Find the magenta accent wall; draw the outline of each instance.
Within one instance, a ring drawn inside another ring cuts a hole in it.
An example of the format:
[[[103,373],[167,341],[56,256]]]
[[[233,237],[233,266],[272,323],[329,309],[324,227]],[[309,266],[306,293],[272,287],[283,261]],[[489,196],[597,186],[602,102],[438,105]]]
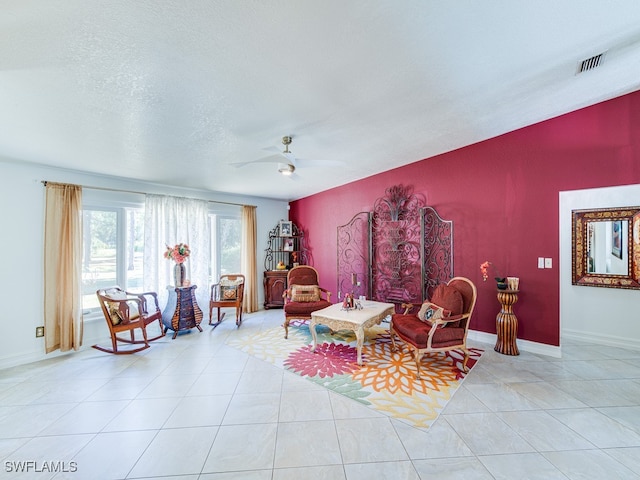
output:
[[[355,213],[371,210],[376,199],[384,195],[387,187],[400,184],[412,186],[415,192],[421,192],[444,219],[454,221],[454,274],[472,279],[478,288],[478,299],[471,325],[472,330],[496,334],[495,319],[499,309],[494,281],[482,282],[479,266],[485,259],[493,262],[504,275],[520,276],[520,295],[514,310],[519,319],[518,338],[555,346],[559,346],[559,191],[640,183],[640,91],[624,96],[463,148],[427,159],[292,202],[289,216],[307,235],[314,265],[320,273],[321,285],[331,291],[337,301],[337,226],[347,223]],[[537,257],[553,258],[553,269],[537,269]]]

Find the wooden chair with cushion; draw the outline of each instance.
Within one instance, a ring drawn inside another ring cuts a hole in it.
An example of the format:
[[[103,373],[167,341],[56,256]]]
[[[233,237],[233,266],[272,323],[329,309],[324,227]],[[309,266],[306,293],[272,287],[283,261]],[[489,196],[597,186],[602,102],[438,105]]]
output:
[[[476,287],[469,279],[462,277],[455,277],[446,284],[438,285],[430,299],[421,305],[404,304],[405,309],[404,313],[391,315],[390,332],[393,351],[396,347],[395,338],[399,338],[412,351],[417,370],[417,378],[420,379],[420,371],[421,361],[425,353],[442,352],[459,349],[464,353],[463,370],[468,371],[467,364],[469,353],[466,344],[470,320],[475,306],[477,295]],[[414,311],[418,306],[420,311]]]
[[[319,276],[317,270],[311,266],[301,265],[291,269],[287,275],[287,288],[283,294],[284,300],[284,307],[285,320],[284,324],[285,334],[285,339],[288,338],[288,329],[291,319],[310,320],[312,312],[325,308],[331,305],[330,298],[331,292],[319,286]]]
[[[211,286],[211,291],[209,313],[209,325],[218,326],[224,317],[225,313],[221,313],[221,308],[235,308],[236,316],[236,325],[239,326],[242,320],[243,308],[243,298],[244,292],[245,276],[240,274],[227,274],[221,276],[219,282]],[[212,321],[213,308],[217,308],[217,321],[214,325]]]
[[[157,294],[155,292],[135,293],[127,292],[119,287],[116,286],[97,290],[96,294],[109,329],[113,348],[103,347],[97,344],[92,347],[108,353],[119,354],[131,354],[149,348],[149,342],[165,336],[162,324],[162,314],[158,304]],[[146,327],[157,319],[160,332],[156,337],[148,338]],[[118,349],[118,342],[123,342],[137,347],[122,350]],[[136,338],[135,329],[140,329],[142,338]],[[129,332],[129,338],[117,336],[123,332]]]

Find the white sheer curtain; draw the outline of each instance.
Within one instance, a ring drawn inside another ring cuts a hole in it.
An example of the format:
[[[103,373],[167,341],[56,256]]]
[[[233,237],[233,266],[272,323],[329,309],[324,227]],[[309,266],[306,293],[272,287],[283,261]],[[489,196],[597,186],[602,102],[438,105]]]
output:
[[[198,287],[195,292],[197,301],[204,314],[208,316],[209,290],[210,240],[208,212],[208,201],[150,194],[145,197],[145,238],[143,268],[143,282],[145,291],[154,291],[158,293],[161,309],[167,304],[167,286],[174,284],[173,273],[174,262],[163,257],[167,245],[171,247],[179,243],[185,243],[189,245],[191,253],[185,264],[187,271],[187,278]]]

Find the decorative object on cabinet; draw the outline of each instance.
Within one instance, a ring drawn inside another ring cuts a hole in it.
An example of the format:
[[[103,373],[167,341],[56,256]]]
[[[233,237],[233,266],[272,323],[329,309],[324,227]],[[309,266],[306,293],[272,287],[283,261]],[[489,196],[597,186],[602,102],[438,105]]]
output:
[[[218,326],[224,318],[225,313],[221,313],[221,308],[235,308],[236,318],[236,325],[239,327],[242,320],[243,306],[243,296],[244,292],[245,276],[241,274],[227,274],[221,276],[219,282],[212,285],[211,289],[209,309],[209,325]],[[214,325],[212,313],[215,307],[217,310],[217,321]]]
[[[184,263],[176,263],[174,266],[174,286],[187,286],[188,282],[186,275],[186,268]]]
[[[497,297],[502,309],[496,317],[497,341],[494,350],[499,353],[507,355],[520,355],[516,343],[518,320],[513,312],[513,305],[518,301],[518,290],[514,290],[498,289]]]
[[[422,196],[413,194],[410,188],[399,185],[386,190],[386,196],[376,200],[373,212],[359,212],[347,224],[337,227],[338,267],[338,299],[352,290],[350,275],[358,275],[358,292],[374,300],[399,304],[406,303],[418,303],[430,296],[438,284],[445,283],[453,277],[453,222],[442,219],[432,206],[421,207],[424,201]]]
[[[291,221],[280,220],[276,226],[269,233],[268,245],[265,251],[264,276],[263,282],[264,290],[264,309],[275,308],[281,308],[285,305],[283,295],[287,287],[287,272],[296,266],[308,264],[309,256],[304,233]]]
[[[283,237],[289,237],[293,235],[292,223],[291,221],[287,221],[281,220],[279,226],[280,232],[279,230],[279,235]]]
[[[311,319],[311,313],[327,307],[331,305],[331,292],[319,286],[319,278],[317,270],[310,266],[301,265],[290,270],[287,276],[287,288],[284,294],[284,308],[285,320],[284,324],[285,334],[284,338],[288,338],[288,327],[292,319],[307,320]]]
[[[197,285],[192,285],[185,287],[177,287],[171,286],[167,287],[168,293],[168,298],[166,306],[162,313],[162,321],[165,328],[165,333],[170,329],[174,331],[173,340],[177,337],[178,332],[196,327],[202,333],[202,329],[200,326],[203,316],[202,312],[196,301],[195,292]]]
[[[166,250],[164,253],[164,258],[175,261],[174,270],[174,285],[177,287],[188,286],[189,282],[186,277],[186,268],[184,264],[190,254],[190,249],[188,245],[184,243],[180,243],[172,247],[166,246]]]
[[[572,210],[572,285],[589,286],[628,289],[640,289],[640,207],[630,207],[608,208],[589,210]],[[614,232],[616,226],[619,230],[619,235]]]
[[[412,351],[417,371],[416,377],[420,379],[420,367],[422,358],[425,353],[461,350],[465,356],[462,365],[464,372],[468,371],[467,362],[470,354],[466,344],[470,320],[474,309],[477,297],[477,291],[475,285],[469,279],[462,277],[454,277],[448,283],[439,285],[435,290],[430,302],[441,308],[449,314],[439,315],[431,321],[423,320],[415,313],[409,313],[418,306],[405,303],[405,312],[392,315],[390,330],[392,349],[396,349],[396,336]]]
[[[156,292],[134,293],[125,291],[117,286],[97,290],[96,294],[109,329],[112,344],[112,348],[103,347],[99,345],[92,345],[95,349],[109,353],[118,354],[130,354],[149,348],[149,342],[164,336],[161,320],[161,313],[158,303]],[[160,334],[152,338],[148,338],[146,326],[157,320],[160,328]],[[123,350],[118,350],[118,342],[141,346]],[[141,329],[142,339],[135,340],[135,329]],[[117,335],[123,332],[129,332],[129,338],[122,338]]]

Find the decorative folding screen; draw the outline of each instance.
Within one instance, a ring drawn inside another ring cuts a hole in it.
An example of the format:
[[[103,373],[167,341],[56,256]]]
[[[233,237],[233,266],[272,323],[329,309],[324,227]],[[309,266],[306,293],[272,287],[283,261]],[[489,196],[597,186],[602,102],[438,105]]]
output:
[[[358,296],[365,295],[371,299],[371,212],[362,212],[355,215],[348,223],[337,228],[337,236],[338,290],[338,299],[342,298],[345,293],[354,293]]]
[[[446,282],[453,277],[453,223],[442,219],[432,207],[425,207],[423,196],[412,193],[412,188],[400,185],[388,188],[385,196],[376,200],[373,212],[362,212],[354,216],[349,223],[338,227],[338,294],[340,299],[346,292],[354,292],[358,295],[363,294],[375,300],[396,303],[419,303],[430,296],[437,285]],[[359,286],[353,284],[360,281]]]
[[[432,207],[425,207],[420,211],[421,215],[422,236],[423,244],[423,259],[422,263],[423,271],[423,299],[431,298],[434,289],[439,284],[448,282],[454,276],[453,261],[453,221],[444,221]]]
[[[399,185],[388,188],[385,192],[385,196],[377,199],[374,205],[372,221],[373,258],[372,267],[373,299],[393,303],[419,303],[422,299],[422,286],[420,208],[424,205],[424,197],[413,193],[412,188]]]

